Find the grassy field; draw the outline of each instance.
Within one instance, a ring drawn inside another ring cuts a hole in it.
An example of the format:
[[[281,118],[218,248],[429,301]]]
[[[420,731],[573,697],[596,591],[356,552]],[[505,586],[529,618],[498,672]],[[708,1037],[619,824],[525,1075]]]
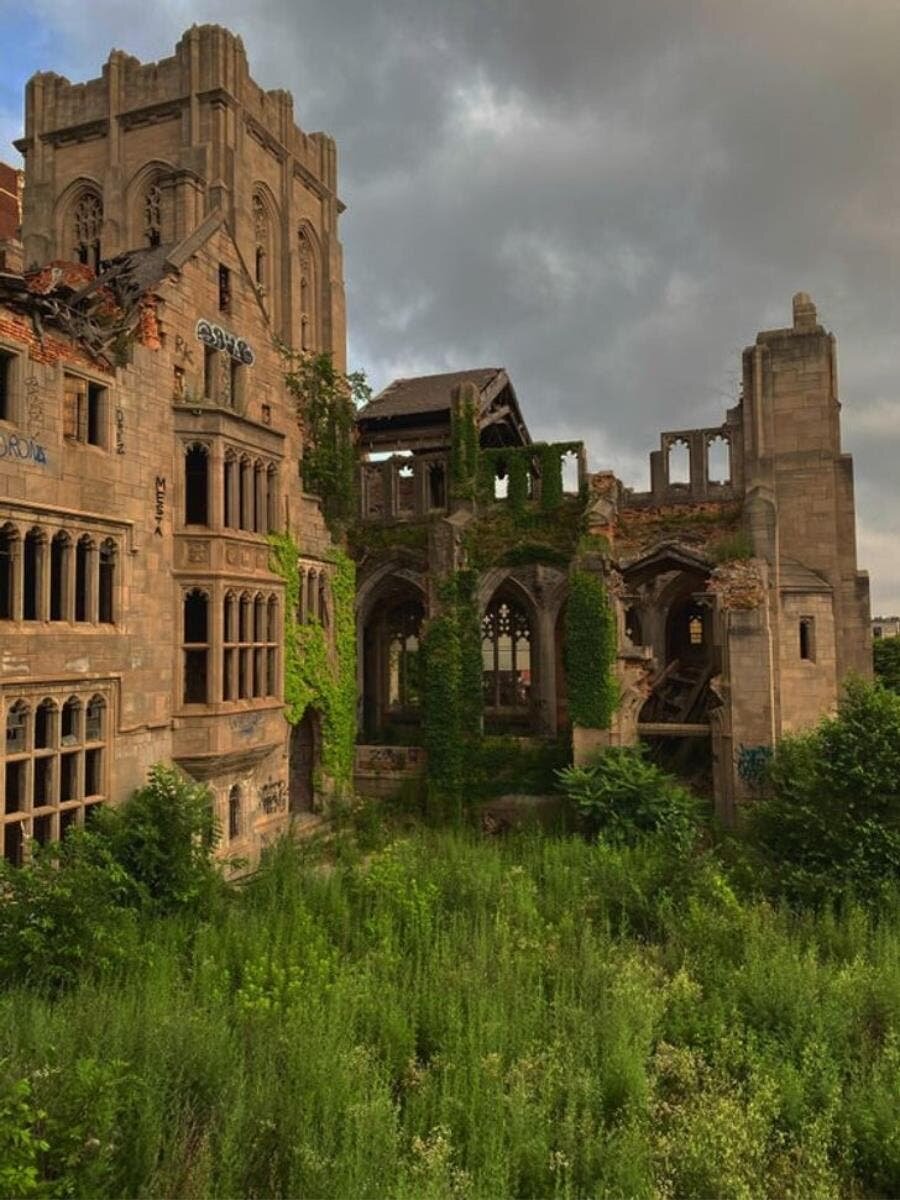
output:
[[[900,903],[874,916],[852,906],[839,917],[795,914],[738,899],[712,858],[679,863],[652,837],[633,850],[590,845],[575,837],[521,834],[490,841],[464,831],[411,829],[391,839],[370,831],[363,855],[346,833],[327,864],[314,849],[279,848],[263,874],[203,922],[183,916],[156,919],[147,926],[141,960],[102,982],[86,979],[52,999],[18,988],[0,996],[4,1092],[0,1120],[41,1140],[36,1195],[92,1197],[576,1197],[851,1197],[900,1195]]]

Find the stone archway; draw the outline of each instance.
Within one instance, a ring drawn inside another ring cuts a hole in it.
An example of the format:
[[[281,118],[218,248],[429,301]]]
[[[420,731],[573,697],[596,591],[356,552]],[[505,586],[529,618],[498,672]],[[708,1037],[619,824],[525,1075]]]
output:
[[[315,811],[315,775],[321,760],[321,714],[309,706],[302,719],[291,731],[289,751],[289,810],[292,816]]]

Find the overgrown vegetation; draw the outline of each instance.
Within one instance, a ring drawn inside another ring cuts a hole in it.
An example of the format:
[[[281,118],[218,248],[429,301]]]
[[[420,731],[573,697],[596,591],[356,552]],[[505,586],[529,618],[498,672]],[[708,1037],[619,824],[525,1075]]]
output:
[[[619,701],[619,690],[614,670],[617,653],[617,634],[614,614],[608,600],[603,582],[598,576],[582,570],[576,570],[571,577],[566,613],[566,675],[570,716],[573,724],[587,728],[607,729]]]
[[[321,768],[336,793],[347,792],[352,785],[356,730],[357,681],[356,673],[355,564],[343,550],[335,547],[331,553],[334,569],[331,578],[331,593],[333,601],[332,630],[328,632],[318,620],[298,621],[300,593],[299,549],[290,534],[270,534],[273,568],[285,582],[285,663],[284,667],[286,719],[293,725],[299,723],[310,707],[320,715],[322,723],[322,745]]]
[[[889,638],[876,638],[873,642],[873,657],[875,676],[884,686],[896,693],[900,693],[900,636]]]
[[[900,696],[882,687],[851,681],[835,718],[826,718],[810,733],[781,740],[770,759],[762,796],[750,811],[749,829],[753,843],[759,847],[769,888],[798,901],[819,902],[853,893],[873,898],[900,881]]]
[[[324,515],[333,528],[341,528],[356,517],[357,459],[355,443],[355,414],[357,405],[368,400],[371,393],[363,372],[343,373],[336,368],[330,353],[295,352],[282,345],[285,386],[294,400],[297,418],[303,434],[302,475],[305,489],[321,498]]]

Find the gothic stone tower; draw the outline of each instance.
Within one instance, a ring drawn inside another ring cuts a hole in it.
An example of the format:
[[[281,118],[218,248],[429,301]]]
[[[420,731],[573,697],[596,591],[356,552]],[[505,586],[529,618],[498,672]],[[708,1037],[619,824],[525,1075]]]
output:
[[[25,265],[59,259],[83,261],[94,267],[122,252],[142,246],[182,242],[214,208],[221,208],[240,252],[258,288],[275,330],[295,349],[331,351],[339,369],[345,366],[345,316],[341,250],[336,223],[343,206],[336,193],[336,150],[334,140],[324,133],[305,134],[294,122],[292,96],[285,90],[264,91],[250,76],[242,40],[222,27],[194,26],[182,36],[172,57],[145,64],[121,51],[112,51],[100,77],[78,85],[53,72],[39,72],[27,83],[24,137],[15,143],[26,159],[23,231]]]

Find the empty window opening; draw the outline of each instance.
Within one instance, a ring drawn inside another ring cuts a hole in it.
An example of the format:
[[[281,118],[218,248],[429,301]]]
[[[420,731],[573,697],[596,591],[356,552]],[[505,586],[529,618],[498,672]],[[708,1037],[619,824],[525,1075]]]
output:
[[[242,411],[244,399],[243,393],[245,374],[245,370],[241,363],[230,359],[229,406],[236,411]]]
[[[507,498],[509,483],[508,475],[505,468],[501,468],[494,478],[494,499],[499,500]]]
[[[86,707],[85,718],[85,741],[94,742],[103,740],[103,727],[105,708],[105,702],[101,696],[93,696]]]
[[[241,835],[242,815],[242,802],[241,791],[238,785],[234,785],[229,791],[228,814],[228,836],[231,841]]]
[[[162,233],[162,193],[158,184],[154,183],[148,189],[145,195],[144,208],[144,217],[145,239],[149,247],[153,248],[161,245]]]
[[[730,482],[731,473],[730,458],[730,443],[728,439],[720,435],[709,440],[707,448],[707,478],[710,483],[726,484]]]
[[[217,370],[219,363],[218,352],[210,346],[204,346],[204,395],[207,400],[214,401],[217,394]]]
[[[87,390],[86,440],[89,444],[101,447],[106,445],[105,431],[106,427],[107,397],[107,389],[99,384],[88,383]]]
[[[79,766],[81,755],[81,751],[71,751],[60,755],[60,804],[78,799],[78,782]]]
[[[68,746],[76,744],[81,740],[80,733],[81,705],[77,698],[71,697],[64,705],[62,710],[60,734],[61,745]]]
[[[251,659],[252,649],[250,644],[252,640],[251,619],[251,601],[249,595],[245,593],[240,597],[239,610],[239,637],[240,647],[238,653],[238,699],[248,699],[252,693],[252,664]]]
[[[236,609],[236,602],[233,593],[226,593],[223,604],[223,664],[222,697],[225,701],[233,700],[236,695],[235,660],[237,652]]]
[[[6,824],[4,831],[4,845],[3,850],[5,859],[12,865],[17,866],[22,865],[24,840],[23,831],[21,822],[14,821]]]
[[[55,727],[57,712],[56,706],[52,700],[46,699],[37,708],[35,714],[34,737],[34,746],[35,750],[49,749],[55,747]]]
[[[265,532],[265,471],[262,463],[258,461],[254,464],[253,485],[253,528],[255,532]]]
[[[53,756],[35,757],[33,767],[33,785],[32,808],[38,808],[53,804],[52,770]]]
[[[53,839],[53,818],[52,814],[43,814],[34,818],[33,823],[33,835],[34,839],[39,845],[44,846],[48,845]]]
[[[75,576],[75,593],[74,616],[75,621],[86,621],[90,619],[90,562],[93,551],[93,544],[88,536],[83,536],[76,545]]]
[[[27,752],[27,731],[29,710],[25,702],[20,700],[15,703],[8,711],[6,725],[6,755],[13,755]]]
[[[277,692],[277,655],[278,633],[278,608],[275,596],[270,596],[267,603],[267,669],[266,692],[267,696],[275,696]]]
[[[13,619],[15,615],[15,572],[18,543],[18,534],[12,526],[7,526],[0,530],[0,619]]]
[[[92,797],[102,794],[102,749],[98,747],[86,750],[84,757],[84,797]]]
[[[63,840],[70,829],[77,828],[79,808],[71,808],[60,813],[59,823],[60,827],[60,839]]]
[[[188,447],[185,457],[185,523],[205,526],[209,525],[209,460],[207,448],[199,443]]]
[[[5,813],[9,814],[26,810],[26,804],[25,788],[27,760],[15,760],[6,762],[5,779]]]
[[[13,373],[15,361],[15,355],[0,349],[0,420],[11,421],[13,417],[12,411],[13,389]]]
[[[671,443],[668,448],[668,484],[685,485],[690,483],[690,455],[687,441],[680,439]]]
[[[577,495],[580,488],[580,475],[578,455],[572,451],[568,451],[562,457],[562,477],[564,494]]]
[[[800,659],[815,662],[815,623],[813,617],[802,617],[799,623],[799,639]]]
[[[208,703],[208,599],[205,593],[196,588],[185,594],[184,603],[184,700],[185,704]]]
[[[38,620],[41,614],[41,581],[44,546],[42,536],[38,530],[32,529],[26,535],[24,544],[23,567],[23,620]]]
[[[486,707],[493,709],[527,709],[530,705],[532,676],[531,669],[531,653],[532,633],[527,614],[513,602],[502,599],[493,601],[487,610],[482,621],[482,644],[484,700]]]
[[[239,527],[244,530],[252,531],[253,523],[253,477],[252,464],[247,457],[241,459],[240,465],[239,488]]]
[[[625,629],[626,635],[633,646],[639,646],[643,645],[642,625],[640,614],[634,606],[626,608],[625,617]]]
[[[100,623],[114,623],[114,590],[116,551],[115,545],[110,539],[102,544],[99,554],[98,579],[98,619]]]
[[[230,452],[226,452],[223,479],[223,493],[224,523],[227,528],[234,528],[237,524],[236,501],[236,478],[237,465],[234,455]]]
[[[219,310],[226,313],[230,311],[232,294],[231,293],[231,273],[228,267],[220,263],[218,270],[218,278]]]
[[[429,505],[431,509],[444,509],[446,505],[446,479],[444,463],[434,463],[430,465],[428,478],[429,484]]]
[[[60,621],[68,618],[68,581],[69,577],[70,541],[67,533],[59,532],[53,536],[50,549],[50,621]]]
[[[270,465],[267,470],[266,481],[266,530],[271,533],[277,532],[278,527],[277,516],[277,475],[274,466]]]

